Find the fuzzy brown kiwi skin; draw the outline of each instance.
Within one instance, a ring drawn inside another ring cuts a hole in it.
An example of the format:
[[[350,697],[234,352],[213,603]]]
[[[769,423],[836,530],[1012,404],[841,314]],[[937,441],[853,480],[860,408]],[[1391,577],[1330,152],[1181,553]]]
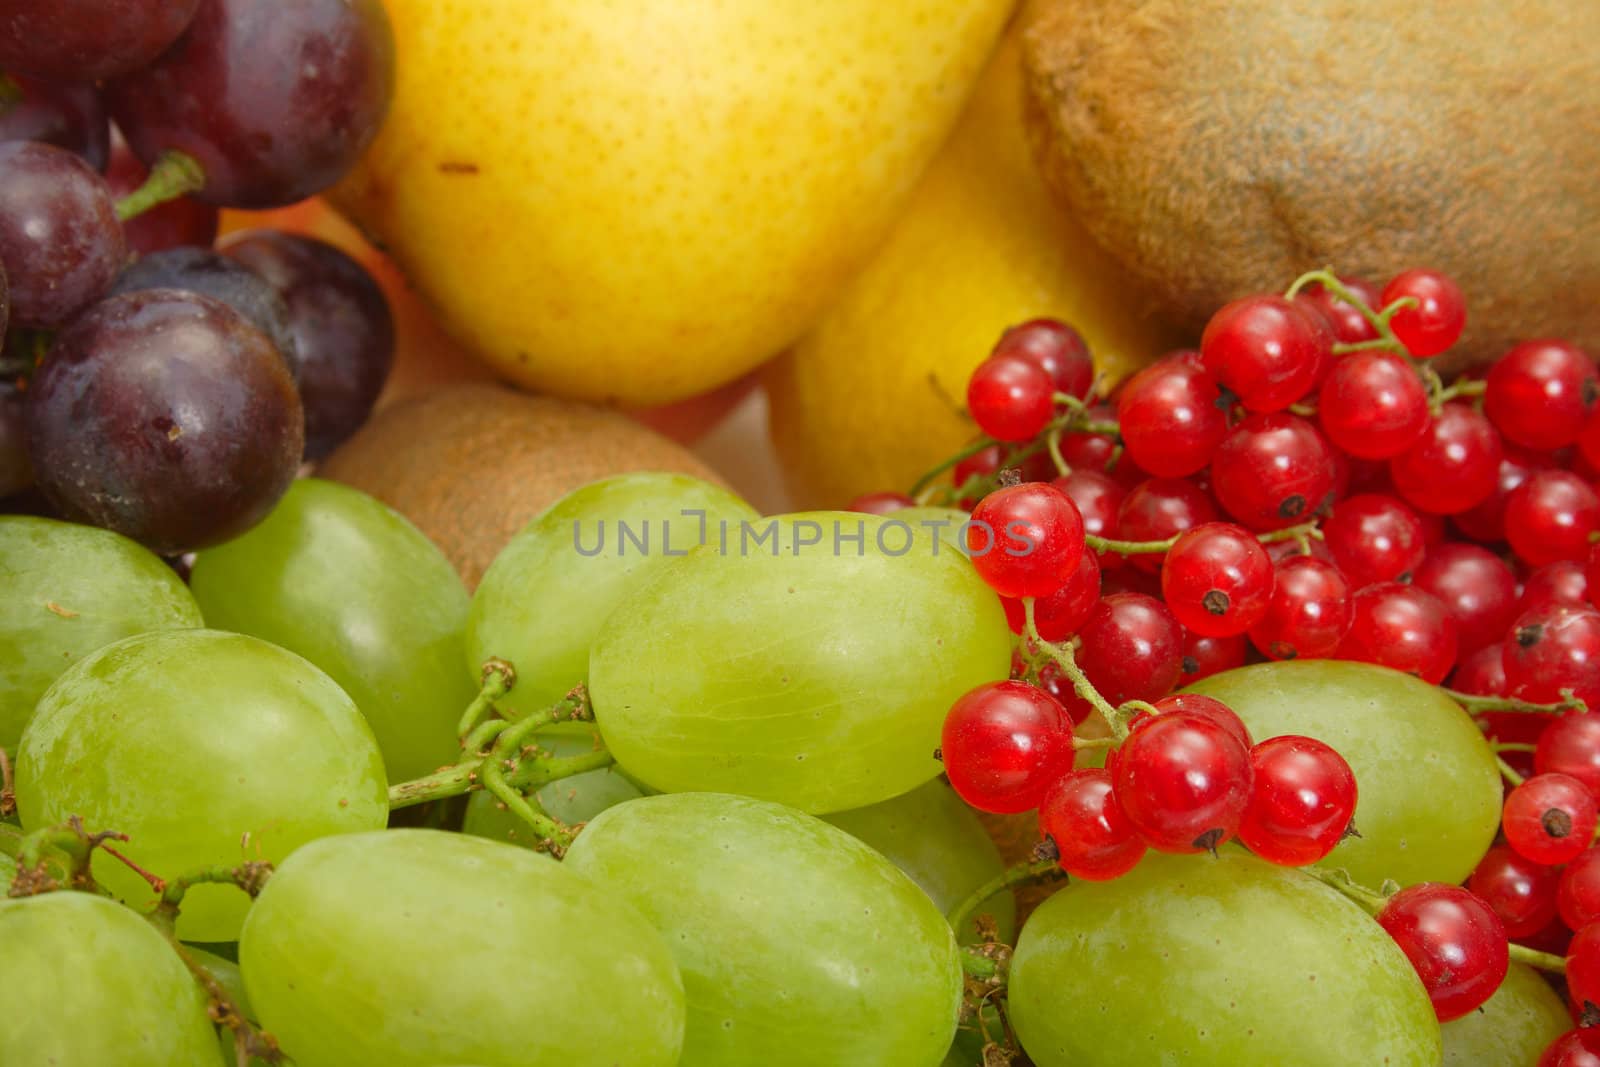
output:
[[[1553,0],[1463,0],[1407,7],[1371,0],[1307,0],[1241,5],[1225,0],[1031,0],[1025,19],[1026,112],[1034,154],[1049,187],[1171,315],[1198,330],[1221,303],[1251,292],[1280,290],[1303,270],[1329,265],[1379,283],[1403,269],[1426,265],[1454,275],[1467,295],[1469,316],[1463,340],[1443,361],[1454,367],[1493,359],[1529,337],[1560,337],[1600,353],[1600,4]]]

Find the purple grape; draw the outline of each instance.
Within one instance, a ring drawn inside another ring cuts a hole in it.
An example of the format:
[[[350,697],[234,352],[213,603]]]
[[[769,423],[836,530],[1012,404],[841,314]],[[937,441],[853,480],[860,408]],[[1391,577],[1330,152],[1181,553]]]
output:
[[[210,247],[216,239],[219,227],[219,210],[215,207],[185,196],[160,203],[123,222],[129,250],[142,256],[169,248],[188,246]],[[114,135],[106,178],[115,196],[121,198],[141,188],[150,172],[133,154],[121,137]]]
[[[92,86],[61,85],[18,75],[10,75],[20,95],[9,103],[0,105],[0,141],[37,141],[55,145],[81,156],[98,172],[104,173],[109,162],[109,123],[98,91]]]
[[[24,440],[23,415],[23,394],[9,384],[0,384],[0,498],[7,498],[32,486],[33,479]]]
[[[303,416],[288,368],[267,337],[226,304],[191,292],[149,289],[102,300],[60,333],[25,394],[26,440],[38,487],[68,518],[109,528],[139,541],[162,555],[176,555],[235,537],[265,516],[294,479],[303,447]]]
[[[177,38],[193,16],[199,0],[0,0],[0,68],[62,82],[89,83],[126,73],[149,63]]]
[[[365,423],[386,381],[394,358],[395,336],[391,312],[380,288],[360,264],[332,245],[312,238],[260,229],[229,236],[220,249],[262,277],[285,298],[300,363],[299,386],[306,415],[306,459],[322,459]]]
[[[151,167],[161,154],[172,149],[194,158],[205,173],[205,184],[195,197],[218,206],[257,208],[284,206],[319,192],[343,177],[375,135],[393,94],[394,45],[392,31],[380,0],[203,0],[194,21],[176,44],[151,65],[111,84],[107,91],[112,114],[136,155]]]
[[[246,318],[270,339],[289,366],[292,375],[298,376],[296,340],[290,328],[289,311],[284,299],[274,287],[249,268],[210,249],[180,246],[139,258],[121,274],[108,292],[107,296],[152,289],[175,289],[199,293],[227,304]]]
[[[106,292],[127,260],[127,249],[108,184],[83,159],[64,149],[34,142],[0,143],[0,262],[5,263],[10,283],[11,316],[16,325],[50,329],[64,324]]]

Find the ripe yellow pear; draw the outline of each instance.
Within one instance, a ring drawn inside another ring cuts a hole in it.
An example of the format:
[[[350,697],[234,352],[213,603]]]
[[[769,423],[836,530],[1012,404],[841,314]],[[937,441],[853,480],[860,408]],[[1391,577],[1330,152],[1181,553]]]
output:
[[[1014,4],[1006,0],[386,0],[397,40],[397,93],[389,118],[364,160],[334,194],[336,203],[393,255],[453,334],[517,383],[566,396],[636,405],[669,402],[727,382],[780,351],[806,329],[877,245],[958,115]]]
[[[959,449],[976,431],[965,411],[966,380],[1006,327],[1039,316],[1056,317],[1076,327],[1088,341],[1099,370],[1116,379],[1180,341],[1171,328],[1152,314],[1138,286],[1095,245],[1076,221],[1054,206],[1031,162],[1023,127],[1020,48],[1010,35],[995,54],[953,136],[929,169],[884,245],[809,334],[767,374],[774,439],[797,505],[836,508],[863,491],[905,490],[920,472]]]

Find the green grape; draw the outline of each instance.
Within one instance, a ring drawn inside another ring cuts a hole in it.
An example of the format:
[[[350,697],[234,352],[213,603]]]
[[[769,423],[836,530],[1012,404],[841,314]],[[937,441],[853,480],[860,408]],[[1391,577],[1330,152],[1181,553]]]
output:
[[[168,942],[145,920],[106,898],[83,892],[63,891],[18,899],[0,899],[0,990],[4,990],[6,1024],[0,1028],[0,1064],[16,1067],[218,1067],[218,1047],[202,991]]]
[[[1346,759],[1356,776],[1359,798],[1353,822],[1361,836],[1343,840],[1324,862],[1326,866],[1346,868],[1354,879],[1375,888],[1388,878],[1404,885],[1425,881],[1459,884],[1470,874],[1489,847],[1499,826],[1503,792],[1492,751],[1468,714],[1439,690],[1412,676],[1364,663],[1329,661],[1289,661],[1251,665],[1198,681],[1190,690],[1214,696],[1235,710],[1258,741],[1282,734],[1308,735],[1330,744]]]
[[[668,562],[701,543],[702,536],[715,541],[724,522],[735,531],[741,521],[756,519],[757,513],[731,492],[682,474],[649,472],[628,474],[593,482],[566,495],[529,523],[497,555],[474,594],[466,635],[466,663],[474,678],[485,660],[497,657],[515,665],[517,686],[500,704],[524,715],[551,705],[588,677],[590,647],[602,624],[628,592]]]
[[[1193,1067],[1238,1067],[1242,1065],[1437,1067],[1441,1054],[1440,1030],[1426,993],[1405,956],[1377,923],[1338,892],[1293,869],[1275,866],[1232,847],[1214,857],[1149,854],[1130,874],[1108,883],[1075,882],[1051,896],[1025,923],[1010,967],[1009,1015],[1023,1048],[1038,1067],[1122,1067],[1134,1064],[1180,1063]]]
[[[536,791],[537,800],[551,816],[568,825],[585,823],[607,808],[642,795],[641,790],[613,766],[557,780]],[[539,838],[527,823],[508,811],[500,801],[487,791],[476,791],[470,797],[462,829],[465,833],[533,848]],[[595,750],[595,736],[591,733],[580,736],[564,736],[541,732],[539,742],[541,748],[558,757],[580,755]]]
[[[590,690],[601,734],[621,765],[644,782],[663,791],[710,790],[761,797],[816,813],[866,806],[908,791],[940,773],[934,754],[950,704],[974,686],[1008,676],[1012,638],[998,599],[962,556],[943,547],[930,532],[908,538],[881,516],[825,512],[788,516],[755,524],[772,536],[760,547],[733,534],[726,549],[711,544],[661,568],[655,579],[635,590],[607,621],[590,654]],[[864,533],[861,547],[834,535]],[[879,549],[877,534],[891,538]]]
[[[1564,1002],[1535,970],[1514,962],[1496,994],[1477,1010],[1441,1026],[1444,1052],[1443,1067],[1532,1067],[1545,1047],[1573,1026]]]
[[[13,752],[42,693],[72,663],[104,645],[141,632],[203,626],[200,610],[179,576],[159,558],[131,540],[105,530],[34,517],[0,516],[0,747]]]
[[[237,539],[198,554],[190,583],[209,626],[263,638],[307,658],[339,683],[371,724],[393,782],[421,777],[457,757],[456,724],[477,687],[460,669],[469,596],[449,561],[417,528],[381,502],[353,488],[315,479],[296,481],[268,518]]]
[[[237,963],[205,950],[186,945],[186,949],[195,963],[199,964],[216,980],[233,1004],[247,1020],[256,1021],[244,988],[241,972]],[[236,1033],[230,1028],[220,1025],[215,1026],[224,1067],[237,1067]],[[250,1061],[251,1067],[256,1067],[261,1062],[253,1057]]]
[[[670,1067],[678,1062],[684,1031],[684,988],[666,945],[645,919],[615,896],[544,855],[464,835],[428,830],[394,830],[324,839],[299,849],[279,867],[247,917],[240,943],[240,962],[252,1005],[298,1067],[421,1067],[463,1061],[498,1067],[550,1064],[565,1067]]]
[[[17,873],[17,865],[15,859],[11,856],[0,850],[0,898],[5,896],[3,890],[7,889]]]
[[[935,779],[905,794],[877,804],[824,816],[825,820],[873,847],[917,883],[927,893],[942,914],[947,914],[974,891],[1003,872],[1004,866],[998,849],[973,810],[943,780]],[[1000,942],[1011,944],[1015,931],[1016,907],[1014,894],[1007,888],[989,898],[978,913],[991,915],[998,925]],[[974,919],[958,935],[964,944],[978,941]]]
[[[635,799],[602,812],[578,837],[564,862],[637,906],[663,935],[683,975],[689,1013],[681,1067],[776,1067],[857,1064],[935,1067],[951,1045],[961,996],[962,973],[950,928],[924,892],[878,853],[843,831],[793,809],[765,801],[720,794],[679,793]]]
[[[961,528],[971,519],[970,513],[959,509],[935,506],[914,506],[891,513],[888,517],[903,522],[920,530],[925,530],[935,533],[946,547],[955,549],[965,556],[967,549]]]
[[[203,629],[144,634],[110,645],[79,661],[49,689],[23,737],[17,768],[17,801],[25,828],[55,826],[78,814],[89,830],[115,829],[131,836],[119,849],[146,870],[170,879],[213,865],[235,865],[246,860],[278,861],[314,837],[384,827],[389,810],[382,761],[370,729],[349,699],[328,676],[294,654],[252,637]],[[235,940],[249,899],[231,885],[201,885],[188,892],[177,929],[187,941]],[[154,902],[151,886],[126,867],[102,857],[94,864],[96,880],[137,908]]]

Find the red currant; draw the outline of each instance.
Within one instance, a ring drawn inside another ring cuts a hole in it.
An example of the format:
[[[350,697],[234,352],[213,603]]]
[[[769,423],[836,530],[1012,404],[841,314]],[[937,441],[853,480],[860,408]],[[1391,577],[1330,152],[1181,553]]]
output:
[[[1422,511],[1446,515],[1467,510],[1488,498],[1496,487],[1503,450],[1499,435],[1483,415],[1467,404],[1453,402],[1445,404],[1416,443],[1390,461],[1391,478],[1403,498]]]
[[[1283,734],[1256,745],[1250,752],[1254,785],[1238,832],[1240,841],[1262,858],[1279,865],[1301,866],[1322,860],[1341,841],[1353,817],[1357,800],[1356,780],[1347,762],[1330,745],[1308,737]]]
[[[1250,795],[1252,775],[1249,752],[1229,730],[1211,718],[1181,712],[1148,717],[1138,722],[1118,752],[1112,774],[1116,800],[1149,846],[1163,852],[1190,853],[1215,849],[1235,835]]]
[[[1131,699],[1154,700],[1170,691],[1180,676],[1184,632],[1167,606],[1154,597],[1138,593],[1118,593],[1103,597],[1077,635],[1082,643],[1076,659],[1095,689],[1114,706]]]
[[[1491,366],[1487,374],[1484,401],[1485,413],[1507,440],[1534,449],[1546,451],[1577,443],[1600,389],[1600,375],[1592,359],[1573,345],[1553,340],[1539,340],[1520,343]]]
[[[1600,714],[1567,714],[1550,721],[1538,739],[1533,764],[1537,774],[1558,773],[1577,779],[1593,793],[1600,793]]]
[[[1600,411],[1592,414],[1585,422],[1576,443],[1581,456],[1592,469],[1600,469]]]
[[[847,511],[879,515],[886,515],[906,508],[915,506],[915,502],[911,497],[897,492],[886,491],[866,494],[855,497],[847,506]]]
[[[1251,735],[1245,724],[1233,710],[1220,700],[1206,695],[1195,693],[1176,693],[1151,702],[1158,714],[1182,713],[1195,715],[1212,720],[1232,734],[1248,750],[1254,743]]]
[[[1421,563],[1426,550],[1422,523],[1411,509],[1394,497],[1380,494],[1362,494],[1338,502],[1322,527],[1327,545],[1341,571],[1357,589],[1379,582],[1406,580]]]
[[[1568,948],[1566,972],[1569,997],[1580,1012],[1585,1012],[1591,1004],[1600,1009],[1600,923],[1590,923],[1577,930]]]
[[[1081,557],[1077,570],[1055,594],[1035,600],[1035,624],[1040,636],[1046,641],[1057,642],[1067,639],[1078,631],[1100,599],[1101,587],[1100,566],[1093,552],[1084,552]],[[1012,632],[1022,634],[1025,622],[1025,611],[1022,601],[1003,597],[1002,602]]]
[[[1275,564],[1273,591],[1265,614],[1249,631],[1250,640],[1264,655],[1276,660],[1327,658],[1336,652],[1350,625],[1353,609],[1352,592],[1348,581],[1335,565],[1311,556],[1291,556]]]
[[[1055,479],[1054,484],[1072,499],[1081,516],[1086,534],[1108,538],[1116,537],[1118,510],[1128,490],[1108,475],[1097,471],[1074,469],[1069,474]],[[1101,559],[1102,566],[1115,565],[1122,558],[1109,553],[1113,559]]]
[[[1243,666],[1247,660],[1248,646],[1243,636],[1213,637],[1199,635],[1184,630],[1180,678],[1177,684],[1185,686],[1215,674]]]
[[[1375,351],[1350,353],[1335,360],[1322,384],[1318,396],[1318,418],[1324,432],[1337,447],[1353,456],[1375,460],[1396,457],[1418,441],[1427,427],[1429,416],[1427,392],[1417,373],[1399,357]]]
[[[1516,601],[1517,615],[1554,603],[1585,605],[1591,603],[1588,593],[1590,587],[1587,570],[1572,561],[1556,561],[1536,568],[1524,578],[1520,597]]]
[[[1487,497],[1471,508],[1451,515],[1451,522],[1470,539],[1484,543],[1492,543],[1505,540],[1504,517],[1506,503],[1512,491],[1536,471],[1553,467],[1553,462],[1549,456],[1529,451],[1513,445],[1505,445],[1496,472],[1496,484]]]
[[[1227,430],[1227,418],[1217,380],[1188,353],[1176,353],[1140,371],[1128,381],[1118,396],[1117,414],[1121,435],[1129,454],[1142,469],[1160,477],[1181,477],[1202,470],[1209,462]]]
[[[1273,574],[1271,560],[1253,534],[1239,526],[1225,523],[1207,523],[1182,533],[1167,554],[1160,573],[1165,601],[1180,623],[1196,634],[1221,637],[1244,633],[1265,614],[1272,594]]]
[[[1076,572],[1085,549],[1083,525],[1075,505],[1063,491],[1048,483],[1026,483],[995,490],[980,501],[966,526],[967,545],[975,570],[998,594],[1009,597],[1048,597],[1060,589]]]
[[[1509,846],[1532,862],[1555,866],[1567,863],[1587,848],[1600,818],[1593,795],[1580,781],[1560,772],[1534,775],[1514,788],[1505,800],[1502,817],[1503,831]]]
[[[960,487],[973,477],[986,478],[993,476],[999,471],[1005,454],[1000,445],[990,445],[956,463],[952,472],[952,485]],[[1016,468],[1022,483],[1050,481],[1056,476],[1055,464],[1047,454],[1040,452],[1021,462]],[[972,498],[965,498],[960,501],[961,507],[970,510],[977,502]]]
[[[1037,808],[1050,786],[1072,767],[1074,755],[1072,726],[1060,702],[1040,689],[1019,681],[1005,681],[978,686],[957,700],[948,713],[942,731],[940,755],[952,787],[973,807],[993,813],[1017,813]]]
[[[1502,648],[1499,642],[1494,641],[1461,658],[1451,678],[1449,687],[1469,695],[1504,696],[1509,692],[1504,671]],[[1532,718],[1520,713],[1487,713],[1482,717],[1486,719],[1496,715],[1501,719],[1520,721]],[[1514,740],[1507,736],[1498,740]]]
[[[1509,938],[1529,937],[1539,933],[1556,918],[1558,874],[1553,868],[1529,860],[1509,848],[1500,846],[1491,849],[1478,864],[1468,882],[1468,890],[1486,903],[1501,921]]]
[[[1600,1029],[1576,1029],[1567,1032],[1546,1048],[1535,1067],[1600,1067]]]
[[[1015,357],[991,357],[977,367],[970,378],[967,391],[968,408],[981,431],[1001,441],[1017,442],[1030,440],[1042,431],[1054,412],[1054,384],[1047,372],[1033,362]]]
[[[1452,279],[1438,271],[1415,269],[1403,272],[1390,280],[1383,290],[1381,300],[1385,308],[1399,300],[1409,298],[1415,301],[1415,305],[1401,309],[1390,320],[1391,329],[1413,357],[1426,358],[1444,352],[1458,340],[1466,322],[1465,302],[1461,292]]]
[[[1337,342],[1351,344],[1377,339],[1378,333],[1366,316],[1352,304],[1346,302],[1320,283],[1312,283],[1297,294],[1296,299],[1317,311],[1329,325]],[[1340,276],[1340,283],[1371,310],[1376,310],[1381,296],[1376,286],[1361,278]]]
[[[994,358],[1015,357],[1034,363],[1049,375],[1056,391],[1083,399],[1087,397],[1093,384],[1094,368],[1086,342],[1075,329],[1056,320],[1040,318],[1008,328],[1002,335],[991,354]]]
[[[1117,537],[1122,540],[1141,542],[1163,541],[1175,535],[1217,519],[1217,509],[1210,496],[1194,482],[1182,479],[1152,478],[1138,484],[1127,493],[1119,507],[1117,521]],[[1151,574],[1159,572],[1165,553],[1138,553],[1127,558],[1134,567]]]
[[[1570,929],[1578,930],[1600,918],[1600,847],[1591,847],[1584,850],[1560,872],[1555,895],[1556,906],[1562,920]]]
[[[1454,666],[1457,650],[1456,626],[1447,609],[1436,597],[1412,586],[1391,582],[1368,586],[1354,595],[1351,625],[1337,652],[1337,658],[1378,664],[1415,675],[1437,686]]]
[[[1108,475],[1125,488],[1130,488],[1149,477],[1113,437],[1105,434],[1077,431],[1062,435],[1060,451],[1069,468],[1074,471],[1092,471]],[[1115,418],[1115,412],[1108,407],[1101,406],[1091,410],[1092,418],[1109,420]]]
[[[1558,469],[1535,472],[1507,497],[1504,515],[1506,537],[1517,556],[1530,565],[1537,566],[1559,560],[1586,560],[1590,550],[1590,535],[1600,530],[1600,496],[1576,474]]]
[[[1391,896],[1376,917],[1412,963],[1428,993],[1440,1022],[1456,1019],[1484,1003],[1497,990],[1509,967],[1508,943],[1502,923],[1486,904],[1462,888],[1436,883],[1422,883],[1403,889]]]
[[[1212,486],[1219,502],[1227,513],[1250,529],[1263,531],[1283,528],[1309,519],[1330,500],[1334,482],[1332,448],[1312,424],[1295,415],[1281,412],[1251,415],[1227,433],[1212,462]]]
[[[1510,567],[1492,552],[1475,545],[1452,542],[1430,549],[1421,564],[1412,574],[1412,585],[1433,595],[1447,608],[1456,624],[1459,649],[1472,652],[1492,643],[1496,648],[1516,614],[1516,578]]]
[[[1551,603],[1524,613],[1517,618],[1503,646],[1504,666],[1511,695],[1536,703],[1557,703],[1563,690],[1571,690],[1589,706],[1600,709],[1600,611],[1585,604]]]
[[[1041,831],[1056,847],[1061,868],[1073,877],[1091,881],[1113,880],[1133,869],[1146,852],[1145,844],[1114,798],[1111,774],[1103,769],[1072,770],[1051,787],[1040,806],[1038,817]]]
[[[1259,412],[1279,411],[1305,396],[1315,385],[1332,356],[1333,332],[1326,322],[1313,308],[1275,295],[1243,297],[1224,306],[1213,315],[1204,331],[1200,348],[1202,364],[1221,384],[1236,394],[1246,409]]]

